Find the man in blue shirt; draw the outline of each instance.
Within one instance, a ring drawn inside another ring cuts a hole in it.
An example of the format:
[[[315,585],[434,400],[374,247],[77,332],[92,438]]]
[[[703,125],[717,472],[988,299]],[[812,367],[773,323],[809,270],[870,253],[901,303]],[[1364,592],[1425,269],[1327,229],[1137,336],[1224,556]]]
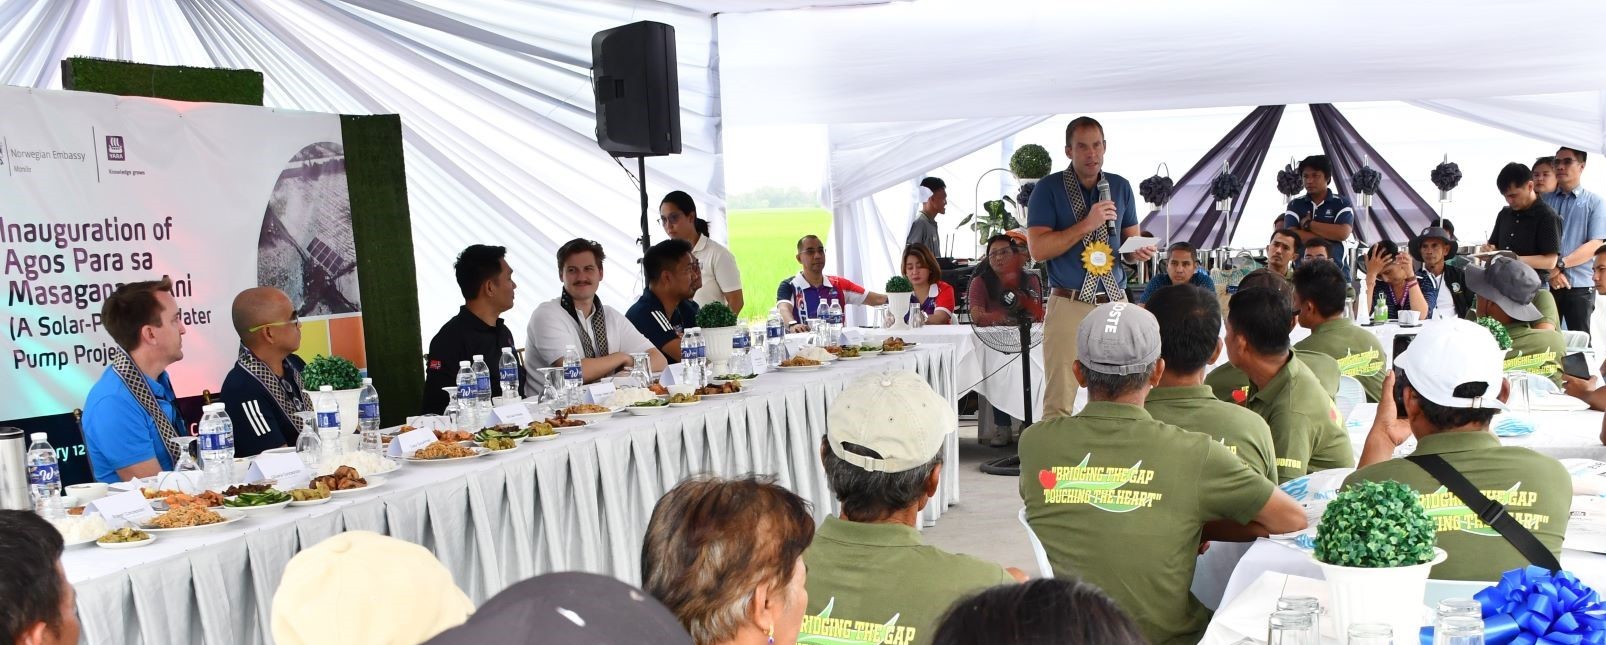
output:
[[[114,350],[112,361],[87,395],[82,422],[84,437],[96,481],[111,483],[150,476],[173,468],[178,449],[170,440],[190,433],[177,407],[175,392],[165,368],[182,359],[182,338],[185,332],[180,309],[171,294],[171,281],[165,277],[159,281],[131,282],[120,287],[102,304],[102,322],[120,349]]]
[[[1541,195],[1541,200],[1558,214],[1562,221],[1560,250],[1564,253],[1556,262],[1557,271],[1550,276],[1550,288],[1566,329],[1588,333],[1590,317],[1594,307],[1595,293],[1591,285],[1595,251],[1606,239],[1606,206],[1599,195],[1581,187],[1581,177],[1587,157],[1585,152],[1562,146],[1554,158],[1557,190]]]
[[[1167,248],[1167,272],[1156,274],[1148,284],[1139,299],[1140,303],[1147,303],[1156,291],[1165,287],[1184,283],[1199,287],[1214,293],[1215,287],[1211,278],[1198,266],[1196,248],[1188,242],[1177,242]]]
[[[672,363],[679,363],[681,355],[681,334],[684,329],[696,326],[695,319],[700,307],[692,300],[701,271],[690,244],[682,240],[670,239],[652,246],[644,256],[643,263],[645,274],[649,282],[647,290],[627,311],[626,318]]]
[[[1125,274],[1116,254],[1124,238],[1140,236],[1131,183],[1117,175],[1103,172],[1105,138],[1101,123],[1084,115],[1067,125],[1065,154],[1072,161],[1070,168],[1041,179],[1029,199],[1027,229],[1031,259],[1047,263],[1051,294],[1044,324],[1044,362],[1047,370],[1044,397],[1044,417],[1070,416],[1078,385],[1070,368],[1077,356],[1077,331],[1082,320],[1100,303],[1125,301]],[[1153,246],[1138,250],[1127,259],[1141,263],[1155,257]]]
[[[1305,243],[1317,238],[1331,242],[1343,242],[1352,234],[1355,215],[1352,206],[1343,196],[1333,193],[1328,186],[1332,176],[1331,165],[1326,155],[1312,155],[1300,162],[1299,168],[1306,192],[1303,196],[1291,200],[1283,216],[1283,228],[1295,229]]]

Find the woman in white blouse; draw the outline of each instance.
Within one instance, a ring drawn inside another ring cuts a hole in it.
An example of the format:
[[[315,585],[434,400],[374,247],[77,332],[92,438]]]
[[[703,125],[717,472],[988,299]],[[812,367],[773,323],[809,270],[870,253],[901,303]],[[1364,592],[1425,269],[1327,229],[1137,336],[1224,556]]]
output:
[[[709,237],[707,221],[697,217],[695,204],[690,196],[682,191],[672,191],[665,196],[660,205],[660,222],[665,232],[672,238],[682,240],[692,245],[694,256],[701,268],[701,285],[692,298],[700,306],[715,301],[724,302],[739,316],[744,304],[740,274],[734,255],[725,247]]]

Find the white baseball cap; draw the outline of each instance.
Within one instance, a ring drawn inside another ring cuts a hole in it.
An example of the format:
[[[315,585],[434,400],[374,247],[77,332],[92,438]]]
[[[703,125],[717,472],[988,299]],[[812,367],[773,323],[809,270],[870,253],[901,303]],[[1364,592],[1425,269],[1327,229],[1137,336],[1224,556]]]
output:
[[[1433,319],[1426,322],[1407,349],[1396,358],[1396,363],[1404,372],[1411,388],[1428,401],[1444,407],[1505,410],[1505,406],[1498,398],[1504,383],[1503,367],[1505,354],[1489,331],[1476,323],[1459,319]],[[1485,386],[1472,396],[1455,396],[1455,390],[1465,385],[1476,391],[1479,384]]]
[[[935,392],[920,376],[910,371],[889,372],[864,374],[851,382],[835,400],[827,415],[827,441],[835,456],[866,471],[893,473],[903,472],[925,465],[941,450],[946,436],[957,429],[956,412],[952,404]],[[875,452],[879,457],[869,456],[848,450],[843,444],[854,444]]]

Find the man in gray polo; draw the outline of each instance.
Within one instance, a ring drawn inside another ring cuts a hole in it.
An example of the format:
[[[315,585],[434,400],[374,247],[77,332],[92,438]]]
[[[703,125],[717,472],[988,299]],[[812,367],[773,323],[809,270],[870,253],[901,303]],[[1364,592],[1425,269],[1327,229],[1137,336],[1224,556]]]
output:
[[[1189,590],[1201,541],[1241,541],[1304,529],[1307,520],[1299,504],[1209,436],[1157,421],[1143,408],[1147,397],[1164,372],[1159,326],[1153,315],[1136,305],[1120,302],[1096,306],[1077,328],[1077,355],[1072,367],[1077,382],[1088,389],[1089,403],[1076,416],[1052,417],[1029,428],[1022,436],[1020,489],[1031,528],[1043,543],[1056,576],[1077,576],[1104,589],[1156,645],[1198,642],[1210,614]]]

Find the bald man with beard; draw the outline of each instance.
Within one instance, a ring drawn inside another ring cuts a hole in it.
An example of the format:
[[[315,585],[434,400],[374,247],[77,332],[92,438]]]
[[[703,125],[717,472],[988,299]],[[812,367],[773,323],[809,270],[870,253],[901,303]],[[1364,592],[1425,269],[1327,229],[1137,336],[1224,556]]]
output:
[[[232,304],[232,320],[241,342],[236,363],[224,380],[221,396],[233,424],[236,457],[250,457],[269,449],[294,444],[298,436],[293,414],[311,409],[311,402],[302,382],[301,373],[305,366],[304,360],[294,354],[301,344],[300,321],[289,298],[284,292],[272,287],[257,287],[240,292]]]

